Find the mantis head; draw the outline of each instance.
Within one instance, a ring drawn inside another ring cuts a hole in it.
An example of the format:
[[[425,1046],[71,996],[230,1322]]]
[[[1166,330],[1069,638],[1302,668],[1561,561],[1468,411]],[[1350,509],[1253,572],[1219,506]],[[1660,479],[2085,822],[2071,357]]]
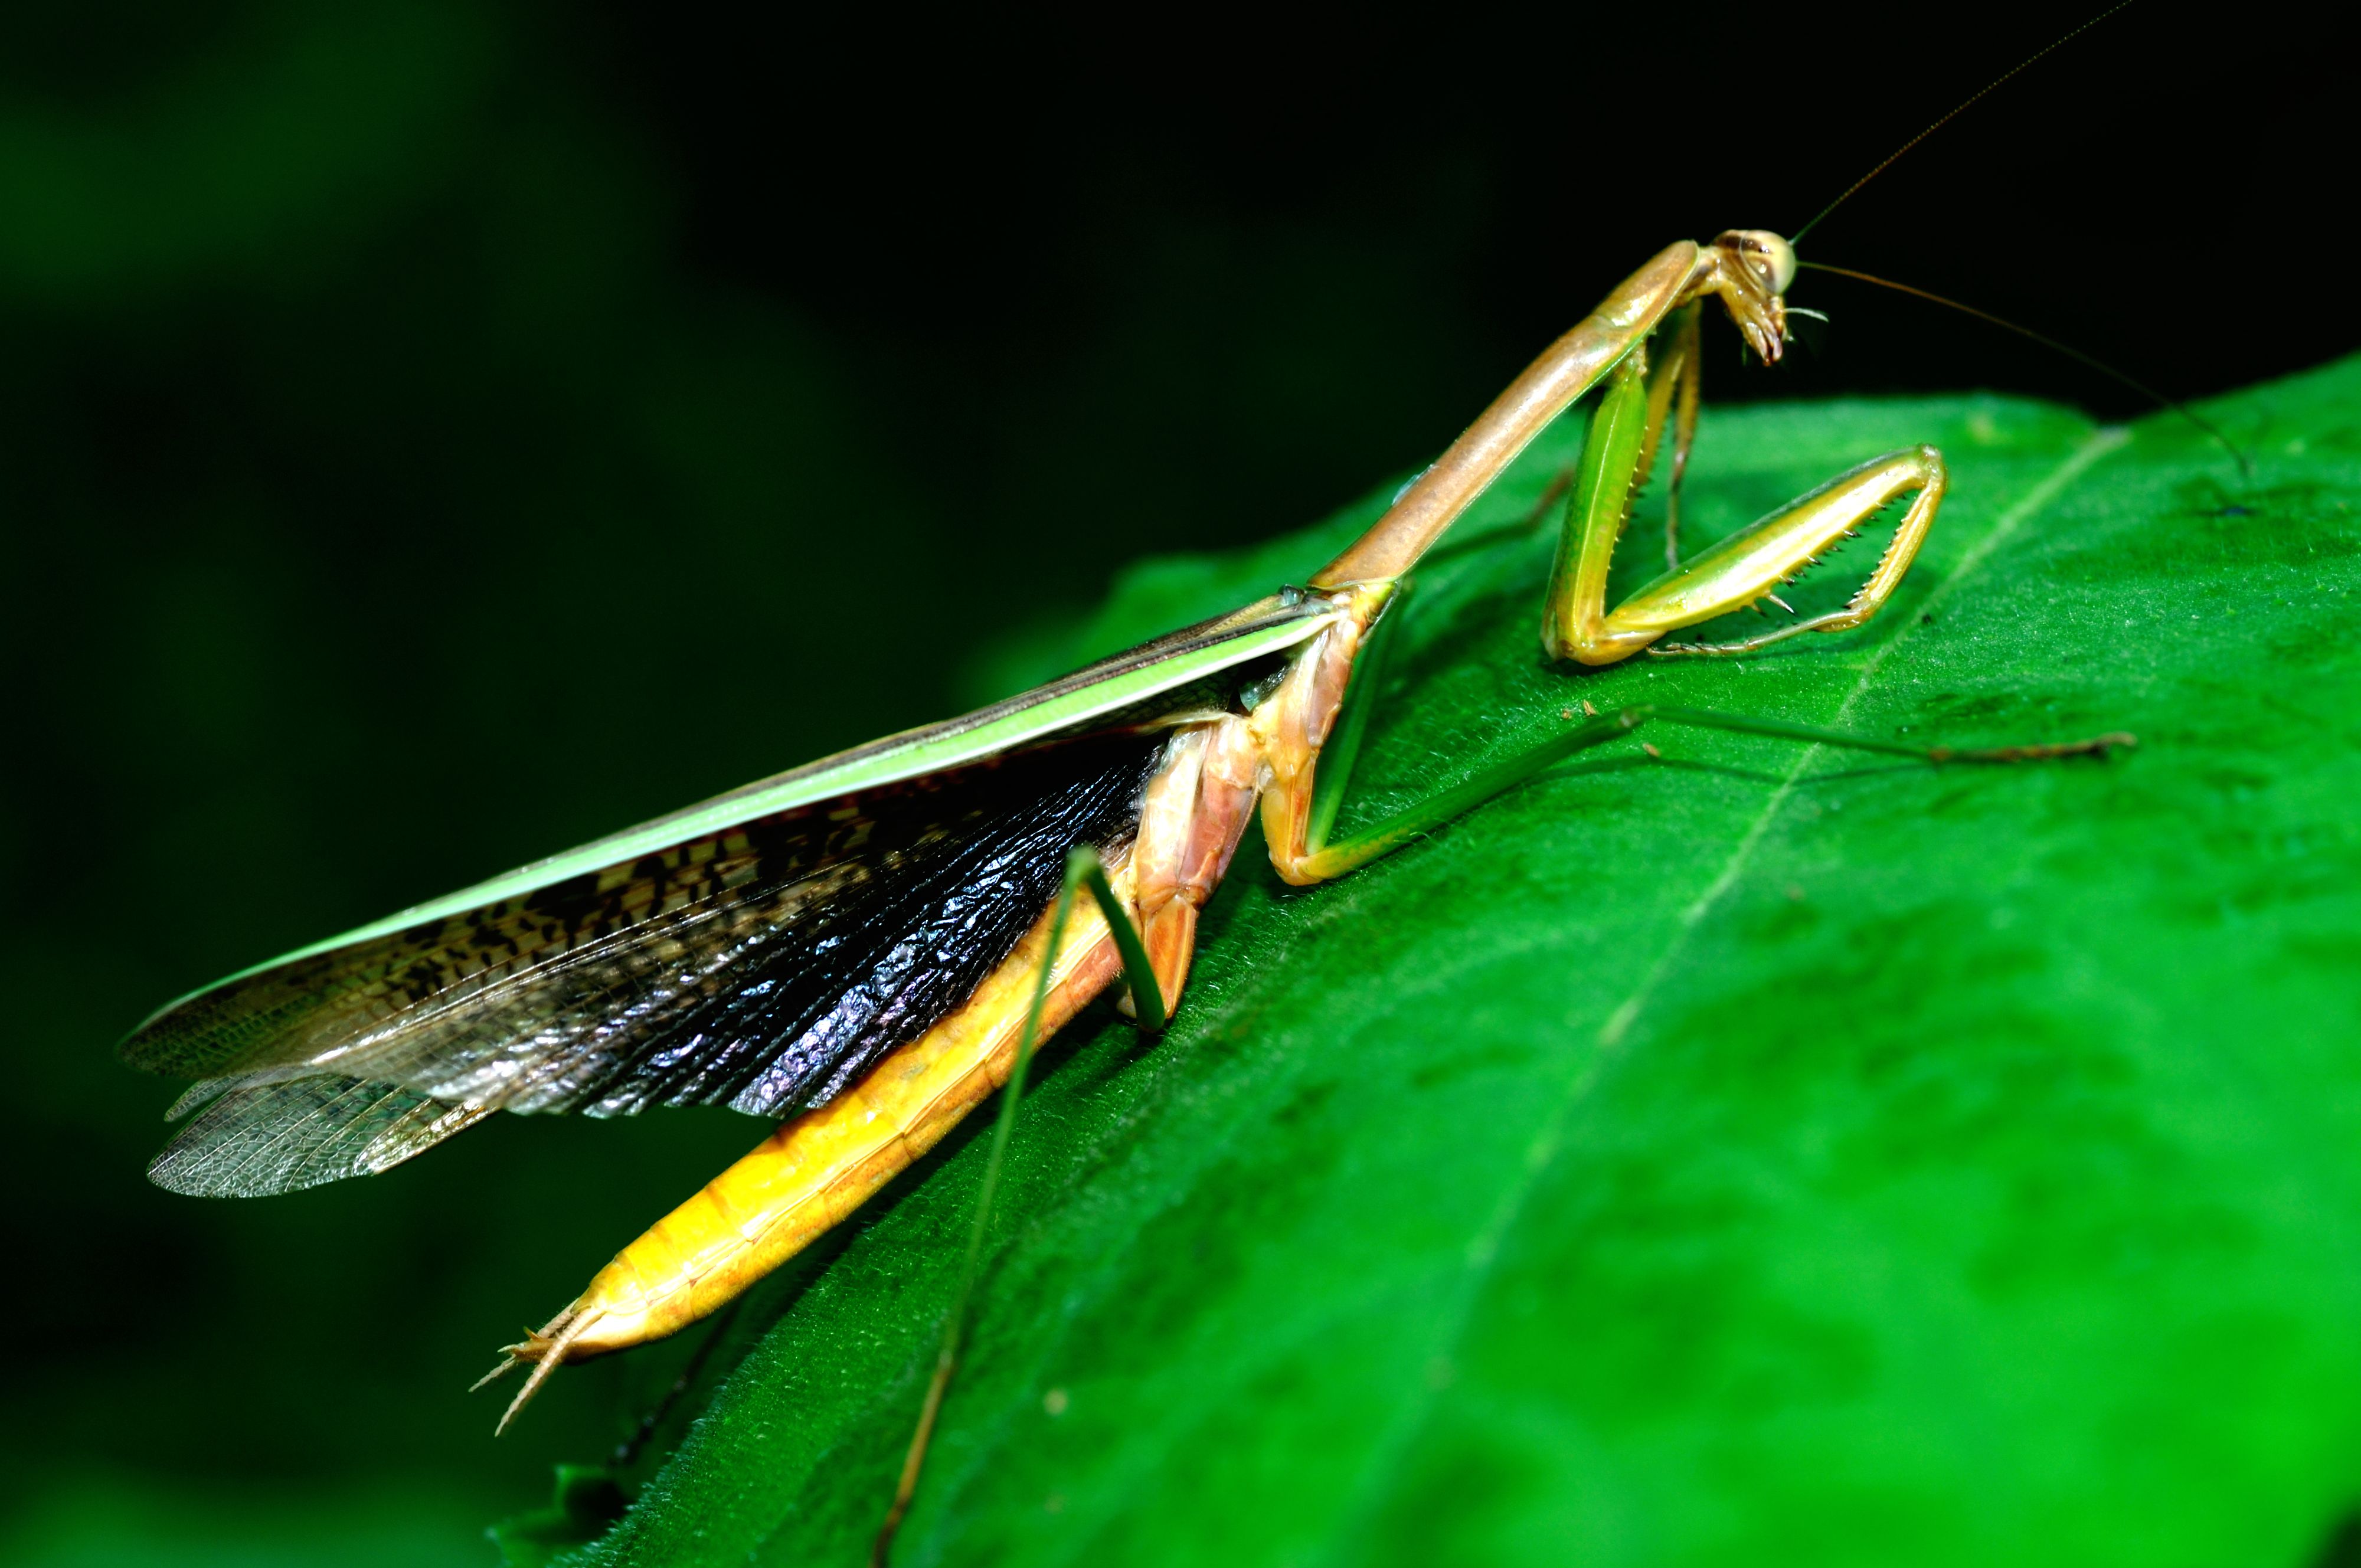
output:
[[[1719,294],[1750,345],[1767,364],[1779,358],[1786,339],[1783,295],[1798,269],[1794,247],[1787,239],[1769,230],[1730,230],[1722,231],[1712,243],[1717,264],[1709,288]]]

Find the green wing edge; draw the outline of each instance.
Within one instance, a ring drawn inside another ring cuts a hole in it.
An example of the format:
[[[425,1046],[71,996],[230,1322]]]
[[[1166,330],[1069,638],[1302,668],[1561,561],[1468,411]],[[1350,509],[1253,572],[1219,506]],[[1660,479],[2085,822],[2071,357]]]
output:
[[[890,735],[781,773],[239,970],[157,1008],[131,1035],[196,997],[279,966],[517,896],[796,806],[972,762],[1069,730],[1233,666],[1299,645],[1329,625],[1335,614],[1321,597],[1282,593],[1089,665],[1055,681],[957,718]]]

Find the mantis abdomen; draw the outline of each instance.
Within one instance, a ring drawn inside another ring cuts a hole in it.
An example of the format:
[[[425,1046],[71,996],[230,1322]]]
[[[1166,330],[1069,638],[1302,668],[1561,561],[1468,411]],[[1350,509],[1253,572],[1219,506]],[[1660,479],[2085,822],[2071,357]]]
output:
[[[961,1007],[883,1059],[859,1084],[825,1106],[791,1120],[619,1253],[556,1318],[507,1353],[517,1362],[534,1363],[533,1374],[511,1408],[511,1418],[555,1366],[630,1347],[671,1334],[722,1307],[851,1214],[873,1193],[933,1146],[1009,1077],[1032,988],[1049,953],[1049,916],[1047,913]],[[1104,919],[1087,907],[1075,913],[1059,944],[1042,1022],[1043,1033],[1069,1020],[1114,980],[1120,963]],[[1129,892],[1126,864],[1115,873],[1118,889]]]

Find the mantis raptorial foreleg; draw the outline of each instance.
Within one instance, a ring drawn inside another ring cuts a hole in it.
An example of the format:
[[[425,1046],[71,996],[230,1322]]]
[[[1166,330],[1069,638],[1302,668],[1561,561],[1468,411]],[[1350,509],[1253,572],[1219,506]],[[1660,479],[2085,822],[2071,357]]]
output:
[[[1545,604],[1543,642],[1550,655],[1593,665],[1616,663],[1635,653],[1725,655],[1744,652],[1806,631],[1841,631],[1861,625],[1885,603],[1915,558],[1938,507],[1948,480],[1940,455],[1929,446],[1906,448],[1876,457],[1669,570],[1610,610],[1605,602],[1613,552],[1635,491],[1659,437],[1673,394],[1660,384],[1679,376],[1651,376],[1637,349],[1617,367],[1592,420]],[[1768,598],[1786,609],[1775,591],[1896,499],[1916,493],[1875,569],[1843,608],[1741,641],[1652,647],[1661,637]],[[1682,467],[1688,431],[1676,436],[1675,473]]]
[[[1668,419],[1673,426],[1674,448],[1667,485],[1664,543],[1666,570],[1679,568],[1679,500],[1701,408],[1700,349],[1703,301],[1694,301],[1674,312],[1658,334],[1660,349],[1649,372],[1646,426],[1630,491],[1635,496],[1643,488],[1652,470],[1661,437]]]
[[[1739,654],[1810,630],[1850,630],[1877,613],[1910,567],[1943,499],[1943,455],[1932,446],[1910,446],[1876,457],[1739,531],[1608,610],[1608,575],[1620,534],[1663,427],[1673,391],[1662,384],[1680,375],[1651,376],[1640,352],[1631,352],[1612,372],[1582,452],[1542,623],[1542,645],[1553,657],[1587,663],[1614,663],[1645,649],[1655,654]],[[1916,493],[1876,566],[1846,606],[1741,642],[1694,642],[1651,648],[1659,637],[1766,599],[1785,609],[1777,592],[1890,502]],[[1674,470],[1679,472],[1689,433],[1683,430],[1674,445]]]
[[[1728,656],[1750,652],[1805,632],[1840,632],[1859,627],[1883,608],[1916,557],[1940,503],[1949,478],[1939,452],[1925,444],[1881,455],[1710,547],[1684,568],[1640,589],[1613,614],[1625,627],[1686,627],[1767,598],[1785,608],[1770,585],[1791,580],[1897,499],[1911,498],[1878,565],[1842,608],[1733,642],[1666,644],[1647,649],[1653,656]]]

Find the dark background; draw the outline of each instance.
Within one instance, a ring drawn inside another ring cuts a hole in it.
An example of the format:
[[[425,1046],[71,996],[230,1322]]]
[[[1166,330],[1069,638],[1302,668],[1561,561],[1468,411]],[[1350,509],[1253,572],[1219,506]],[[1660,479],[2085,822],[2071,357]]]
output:
[[[506,1118],[390,1177],[254,1204],[200,1204],[144,1185],[172,1088],[115,1066],[110,1045],[156,1003],[262,957],[718,789],[979,698],[978,650],[1047,637],[1142,554],[1239,543],[1300,524],[1430,457],[1530,356],[1664,243],[1738,225],[1793,229],[1926,122],[2082,17],[2079,9],[1559,7],[1545,23],[1450,5],[1411,20],[1170,12],[940,21],[904,12],[860,22],[711,5],[83,4],[0,7],[0,574],[9,762],[0,770],[0,1058],[8,1074],[0,1555],[56,1562],[480,1561],[477,1525],[537,1500],[553,1457],[595,1457],[671,1371],[661,1352],[567,1374],[516,1434],[491,1442],[492,1405],[459,1393],[514,1324],[548,1316],[610,1252],[763,1132],[720,1112],[597,1124]],[[2298,8],[2145,5],[2115,16],[1979,105],[1815,231],[1805,253],[1970,299],[2192,398],[2331,358],[2353,346],[2352,70]],[[1792,297],[1836,318],[1825,345],[1768,373],[1711,350],[1708,395],[1722,399],[1993,386],[2136,413],[2119,388],[1984,326],[1809,274]]]

